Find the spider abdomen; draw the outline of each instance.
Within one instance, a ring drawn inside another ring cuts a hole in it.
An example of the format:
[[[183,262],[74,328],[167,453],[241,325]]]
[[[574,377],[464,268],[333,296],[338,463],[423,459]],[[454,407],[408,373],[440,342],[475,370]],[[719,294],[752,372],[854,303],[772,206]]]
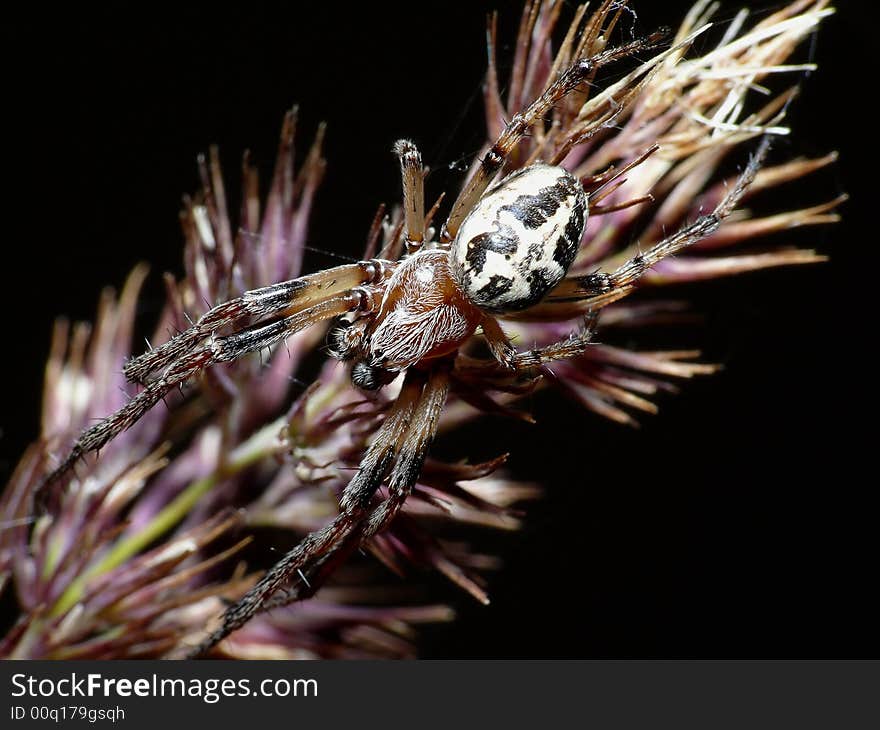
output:
[[[488,191],[463,222],[450,251],[451,270],[458,284],[475,306],[485,311],[496,313],[522,310],[537,304],[566,274],[577,254],[587,217],[587,197],[580,182],[563,168],[539,163],[516,171]]]

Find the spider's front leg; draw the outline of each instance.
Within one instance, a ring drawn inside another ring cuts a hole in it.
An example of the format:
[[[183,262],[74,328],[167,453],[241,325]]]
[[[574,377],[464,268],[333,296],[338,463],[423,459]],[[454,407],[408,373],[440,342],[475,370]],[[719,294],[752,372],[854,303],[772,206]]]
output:
[[[271,607],[302,599],[315,592],[328,571],[327,566],[388,525],[398,513],[418,478],[428,449],[436,433],[438,420],[448,392],[450,363],[445,358],[432,363],[428,371],[414,368],[408,370],[400,393],[367,451],[355,476],[345,489],[340,500],[340,514],[327,526],[308,535],[280,561],[241,599],[224,613],[221,625],[189,654],[194,658],[204,654],[258,613]],[[375,496],[387,475],[389,498],[371,510]],[[296,583],[292,590],[283,590]]]
[[[123,370],[129,380],[143,383],[145,387],[121,408],[81,433],[64,459],[40,482],[35,491],[35,503],[39,511],[45,511],[53,485],[69,472],[75,463],[87,453],[99,450],[119,434],[132,426],[168,393],[211,365],[232,361],[248,353],[268,347],[302,330],[326,320],[371,305],[361,286],[384,282],[392,267],[387,261],[373,260],[337,267],[293,280],[251,291],[211,309],[191,327],[157,348],[128,362]],[[241,322],[257,319],[256,323],[225,335],[217,333]]]
[[[424,242],[425,226],[424,201],[424,170],[421,155],[414,143],[408,140],[402,139],[396,142],[393,149],[399,160],[401,169],[403,196],[405,248],[408,254],[412,254],[421,249]]]
[[[204,344],[193,348],[171,362],[158,377],[148,381],[142,390],[118,410],[84,431],[72,446],[66,458],[40,482],[35,491],[35,501],[39,511],[46,510],[51,487],[68,472],[79,459],[90,452],[99,450],[120,433],[131,427],[169,392],[212,365],[235,360],[248,353],[270,347],[297,332],[331,318],[337,317],[362,306],[365,299],[360,291],[354,289],[320,301],[312,306],[264,324],[260,323],[247,327],[225,336],[210,336]]]
[[[162,345],[128,361],[123,368],[124,375],[131,382],[145,383],[151,374],[169,366],[185,354],[192,351],[201,342],[228,327],[242,322],[282,316],[305,310],[312,305],[362,285],[382,282],[388,273],[388,263],[380,260],[370,260],[339,266],[296,279],[249,291],[233,299],[213,307],[188,329],[176,335]]]

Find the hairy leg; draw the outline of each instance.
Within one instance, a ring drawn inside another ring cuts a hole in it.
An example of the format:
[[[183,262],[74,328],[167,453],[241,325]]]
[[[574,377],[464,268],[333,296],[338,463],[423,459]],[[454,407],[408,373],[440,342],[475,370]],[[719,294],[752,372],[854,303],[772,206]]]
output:
[[[363,459],[357,473],[344,491],[340,500],[340,514],[327,526],[308,535],[268,572],[239,602],[227,609],[218,628],[192,651],[192,658],[203,655],[230,634],[269,606],[283,605],[309,596],[317,589],[327,572],[324,568],[382,527],[394,516],[417,478],[427,449],[436,429],[437,419],[448,388],[448,365],[444,364],[428,374],[414,369],[408,371],[401,391]],[[388,508],[378,507],[371,515],[371,508],[375,495],[387,475],[390,479],[389,490],[395,498]]]
[[[406,140],[400,140],[394,144],[394,152],[398,156],[401,168],[403,195],[404,221],[404,240],[407,253],[412,254],[419,250],[423,246],[425,230],[424,195],[424,172],[421,155],[413,142]]]
[[[65,459],[39,484],[35,491],[35,498],[38,508],[45,509],[52,485],[65,475],[80,458],[87,453],[101,449],[117,435],[129,428],[170,391],[211,365],[234,360],[248,353],[269,347],[301,330],[325,320],[345,313],[358,306],[362,298],[355,292],[348,292],[325,300],[296,313],[265,324],[252,325],[230,335],[208,338],[207,342],[181,356],[166,367],[160,376],[147,382],[143,389],[121,408],[83,432],[74,443]]]
[[[204,315],[190,328],[178,334],[162,345],[127,362],[122,370],[129,381],[144,383],[151,374],[168,366],[193,349],[202,341],[226,327],[249,320],[292,314],[358,286],[381,281],[387,276],[388,262],[370,260],[336,267],[296,279],[246,292],[239,297],[215,306]]]
[[[521,352],[517,350],[504,333],[496,319],[487,317],[482,324],[483,332],[493,357],[506,368],[519,371],[535,369],[553,361],[572,358],[582,355],[592,341],[596,329],[597,315],[591,313],[584,317],[584,323],[582,328],[570,334],[567,338],[545,346]]]
[[[399,512],[410,493],[418,478],[429,448],[436,434],[439,419],[449,391],[449,366],[446,362],[437,364],[431,372],[422,392],[420,400],[413,414],[407,434],[400,444],[395,463],[388,482],[388,498],[377,507],[369,517],[362,539],[367,539],[387,528]]]

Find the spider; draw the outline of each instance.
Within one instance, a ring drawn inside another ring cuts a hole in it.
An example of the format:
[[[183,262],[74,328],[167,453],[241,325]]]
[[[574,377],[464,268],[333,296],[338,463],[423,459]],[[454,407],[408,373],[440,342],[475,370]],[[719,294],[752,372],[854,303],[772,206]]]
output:
[[[276,345],[300,330],[331,320],[338,322],[329,335],[332,356],[350,363],[353,386],[373,392],[402,377],[401,387],[353,477],[340,496],[338,516],[325,527],[306,536],[239,601],[226,610],[221,625],[190,654],[202,655],[260,611],[312,595],[335,564],[394,521],[417,480],[450,390],[458,374],[472,368],[530,377],[551,361],[579,356],[590,344],[600,308],[626,295],[649,268],[712,234],[737,205],[763,162],[768,146],[766,137],[737,181],[716,208],[611,271],[567,277],[581,244],[588,214],[600,212],[601,190],[658,148],[653,147],[624,169],[581,181],[559,166],[537,162],[496,180],[520,140],[567,95],[577,90],[602,66],[656,46],[667,33],[662,31],[572,63],[530,104],[512,118],[470,172],[435,240],[424,205],[424,167],[417,146],[404,139],[394,145],[402,176],[404,256],[398,260],[379,258],[347,264],[251,291],[214,307],[187,329],[160,346],[125,363],[124,375],[144,388],[123,407],[82,433],[60,465],[45,478],[37,494],[45,501],[50,487],[86,453],[96,451],[137,421],[170,391],[209,367]],[[501,320],[568,320],[581,316],[583,325],[564,340],[532,350],[518,351],[504,333]],[[480,331],[494,360],[476,363],[459,351]],[[388,491],[385,501],[375,499],[383,483]]]

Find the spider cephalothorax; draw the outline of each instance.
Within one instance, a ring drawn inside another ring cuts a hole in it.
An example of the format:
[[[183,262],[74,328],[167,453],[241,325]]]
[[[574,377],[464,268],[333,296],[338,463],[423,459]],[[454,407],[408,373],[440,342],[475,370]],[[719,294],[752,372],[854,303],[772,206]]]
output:
[[[391,381],[400,372],[420,361],[450,354],[472,335],[482,316],[452,278],[447,250],[435,248],[422,248],[397,265],[391,277],[369,295],[379,300],[372,314],[331,335],[335,343],[334,353],[341,360],[353,359],[352,380],[356,386],[369,390],[374,390]]]
[[[644,273],[661,260],[709,236],[734,209],[757,173],[767,147],[766,141],[734,186],[711,211],[613,269],[576,276],[567,275],[582,243],[587,214],[602,215],[600,190],[658,149],[654,144],[622,169],[579,179],[558,165],[564,150],[549,165],[536,160],[492,185],[520,140],[562,100],[591,78],[598,67],[655,46],[662,33],[573,62],[534,101],[513,117],[473,167],[435,240],[424,207],[424,172],[417,148],[405,140],[394,146],[401,165],[403,185],[403,258],[384,251],[375,259],[348,264],[244,293],[209,310],[193,326],[124,365],[126,377],[144,386],[130,402],[83,433],[61,465],[42,482],[41,495],[87,452],[95,451],[138,420],[168,392],[208,368],[278,344],[303,329],[334,319],[338,321],[329,338],[333,356],[351,362],[351,379],[360,389],[377,390],[402,374],[402,382],[355,474],[340,496],[338,516],[325,527],[310,534],[225,613],[222,624],[194,653],[205,652],[264,608],[299,599],[316,590],[333,566],[395,519],[418,478],[448,393],[475,372],[532,373],[546,363],[583,354],[589,343],[597,310],[627,294]],[[500,324],[506,318],[582,322],[574,332],[555,343],[524,352],[516,351]],[[584,120],[576,139],[585,139],[610,123],[634,95],[623,93],[604,116]],[[480,363],[459,356],[459,350],[480,331],[494,359]],[[633,84],[669,54],[687,45],[687,38],[645,64],[629,80]],[[640,202],[636,200],[606,208],[604,212]]]

